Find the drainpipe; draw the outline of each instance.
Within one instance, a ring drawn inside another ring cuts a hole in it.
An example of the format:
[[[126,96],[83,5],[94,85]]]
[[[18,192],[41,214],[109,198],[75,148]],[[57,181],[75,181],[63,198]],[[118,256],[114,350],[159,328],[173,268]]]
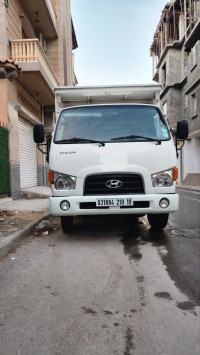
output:
[[[180,153],[180,181],[182,184],[183,180],[183,152],[181,148]]]

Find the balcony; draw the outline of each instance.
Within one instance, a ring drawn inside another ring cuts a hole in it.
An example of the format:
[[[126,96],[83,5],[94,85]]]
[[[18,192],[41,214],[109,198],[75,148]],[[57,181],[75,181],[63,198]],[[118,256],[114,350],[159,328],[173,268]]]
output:
[[[190,52],[191,50],[194,46],[199,39],[200,41],[200,18],[196,23],[195,25],[186,39],[186,41],[184,45],[185,46],[185,50],[186,52]]]
[[[37,98],[38,102],[44,105],[50,105],[54,104],[54,88],[59,85],[56,76],[42,47],[40,44],[38,39],[22,39],[18,40],[11,40],[11,59],[21,67],[22,71],[18,78],[21,83],[26,87],[33,97]]]
[[[44,37],[48,39],[54,39],[58,37],[56,22],[56,14],[54,6],[52,0],[21,0],[20,3],[24,12],[26,16],[30,21],[32,25],[35,32],[38,33],[43,33]]]

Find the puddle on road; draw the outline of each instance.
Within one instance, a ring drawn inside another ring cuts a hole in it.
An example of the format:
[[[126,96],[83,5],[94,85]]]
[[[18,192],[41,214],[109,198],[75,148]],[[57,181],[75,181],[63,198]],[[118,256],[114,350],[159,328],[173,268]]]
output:
[[[165,299],[169,300],[173,300],[170,294],[171,293],[165,292],[157,292],[153,295],[156,297]]]
[[[156,248],[161,259],[169,276],[179,290],[188,297],[188,301],[200,305],[200,298],[197,271],[193,277],[193,270],[195,267],[195,263],[192,252],[190,249],[190,243],[198,242],[198,238],[199,230],[195,229],[191,230],[187,229],[166,229],[162,231],[156,231],[152,229],[148,229],[148,225],[144,222],[133,216],[96,216],[84,218],[79,218],[76,220],[74,233],[68,236],[68,240],[74,242],[79,241],[88,243],[93,241],[116,240],[117,236],[120,237],[120,242],[123,246],[124,253],[132,262],[139,263],[143,257],[141,250],[142,245],[148,244]],[[183,300],[179,300],[177,307],[181,308]],[[137,282],[141,281],[138,278]],[[159,293],[158,289],[157,298]]]
[[[157,247],[161,246],[165,246],[167,243],[167,238],[166,234],[162,231],[155,231],[151,229],[147,229],[146,226],[144,226],[143,222],[136,218],[131,218],[133,219],[127,219],[127,224],[129,227],[129,231],[128,231],[121,235],[119,236],[121,237],[120,242],[124,247],[124,253],[129,256],[129,260],[133,260],[138,261],[142,258],[142,254],[140,252],[139,246],[147,243],[151,243],[152,245]]]
[[[179,302],[177,303],[177,307],[183,310],[193,310],[196,305],[196,303],[188,301],[184,301],[186,302]]]
[[[124,246],[124,254],[128,255],[129,259],[129,260],[133,260],[138,261],[142,258],[142,255],[139,250],[139,242],[140,242],[137,237],[134,241],[132,234],[131,236],[129,233],[125,234],[121,240],[121,242]]]
[[[133,260],[137,262],[141,260],[143,256],[140,250],[140,246],[149,243],[158,249],[158,252],[161,259],[166,268],[167,273],[178,289],[189,298],[189,302],[177,302],[177,307],[183,310],[190,310],[200,305],[200,291],[198,285],[198,272],[192,280],[191,269],[191,264],[195,267],[192,253],[190,254],[185,251],[180,251],[180,246],[182,246],[184,237],[185,242],[189,243],[191,239],[197,239],[199,231],[195,229],[190,232],[190,230],[180,230],[176,231],[172,230],[155,231],[152,229],[148,229],[146,225],[140,224],[139,219],[132,220],[131,222],[127,220],[128,231],[121,235],[120,243],[124,246],[124,254],[128,256],[129,260]],[[167,292],[156,292],[155,297],[165,298],[171,301],[171,295]],[[185,261],[185,255],[187,255],[187,259]]]
[[[138,261],[142,258],[142,255],[139,250],[140,238],[139,236],[140,232],[139,226],[140,226],[139,221],[137,218],[133,218],[131,221],[128,217],[127,220],[129,226],[131,230],[131,232],[127,232],[119,236],[122,237],[120,241],[123,244],[124,248],[124,254],[129,256],[129,260],[133,260]]]

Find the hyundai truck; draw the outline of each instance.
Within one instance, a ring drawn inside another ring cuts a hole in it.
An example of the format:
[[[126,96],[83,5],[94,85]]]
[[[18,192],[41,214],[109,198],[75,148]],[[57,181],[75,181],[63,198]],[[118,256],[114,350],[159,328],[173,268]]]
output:
[[[108,101],[108,94],[102,95],[96,95],[92,103],[87,96],[87,101],[81,102],[81,97],[76,98],[77,88],[71,88],[71,93],[59,113],[51,141],[51,146],[48,152],[49,164],[49,178],[52,194],[50,198],[50,211],[52,215],[61,217],[62,232],[69,232],[73,226],[73,218],[77,216],[98,215],[120,215],[147,216],[150,226],[155,229],[163,229],[167,225],[169,214],[178,211],[179,197],[175,190],[178,177],[177,158],[178,143],[188,137],[188,128],[187,121],[181,120],[177,122],[176,137],[175,143],[169,126],[158,105],[147,103],[137,98],[130,100],[115,99],[117,94]],[[34,139],[39,145],[44,142],[44,129],[42,123],[34,126]],[[58,94],[60,89],[55,89],[56,97],[56,108],[61,101]],[[69,88],[62,88],[64,92],[68,93]]]

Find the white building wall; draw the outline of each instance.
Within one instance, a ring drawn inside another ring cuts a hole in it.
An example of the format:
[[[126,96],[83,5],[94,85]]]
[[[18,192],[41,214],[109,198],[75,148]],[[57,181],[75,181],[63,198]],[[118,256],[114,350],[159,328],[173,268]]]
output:
[[[191,174],[200,174],[200,139],[192,139],[190,140],[185,142],[185,145],[183,149],[183,155],[182,153],[183,159],[183,180],[186,179],[188,172]]]

